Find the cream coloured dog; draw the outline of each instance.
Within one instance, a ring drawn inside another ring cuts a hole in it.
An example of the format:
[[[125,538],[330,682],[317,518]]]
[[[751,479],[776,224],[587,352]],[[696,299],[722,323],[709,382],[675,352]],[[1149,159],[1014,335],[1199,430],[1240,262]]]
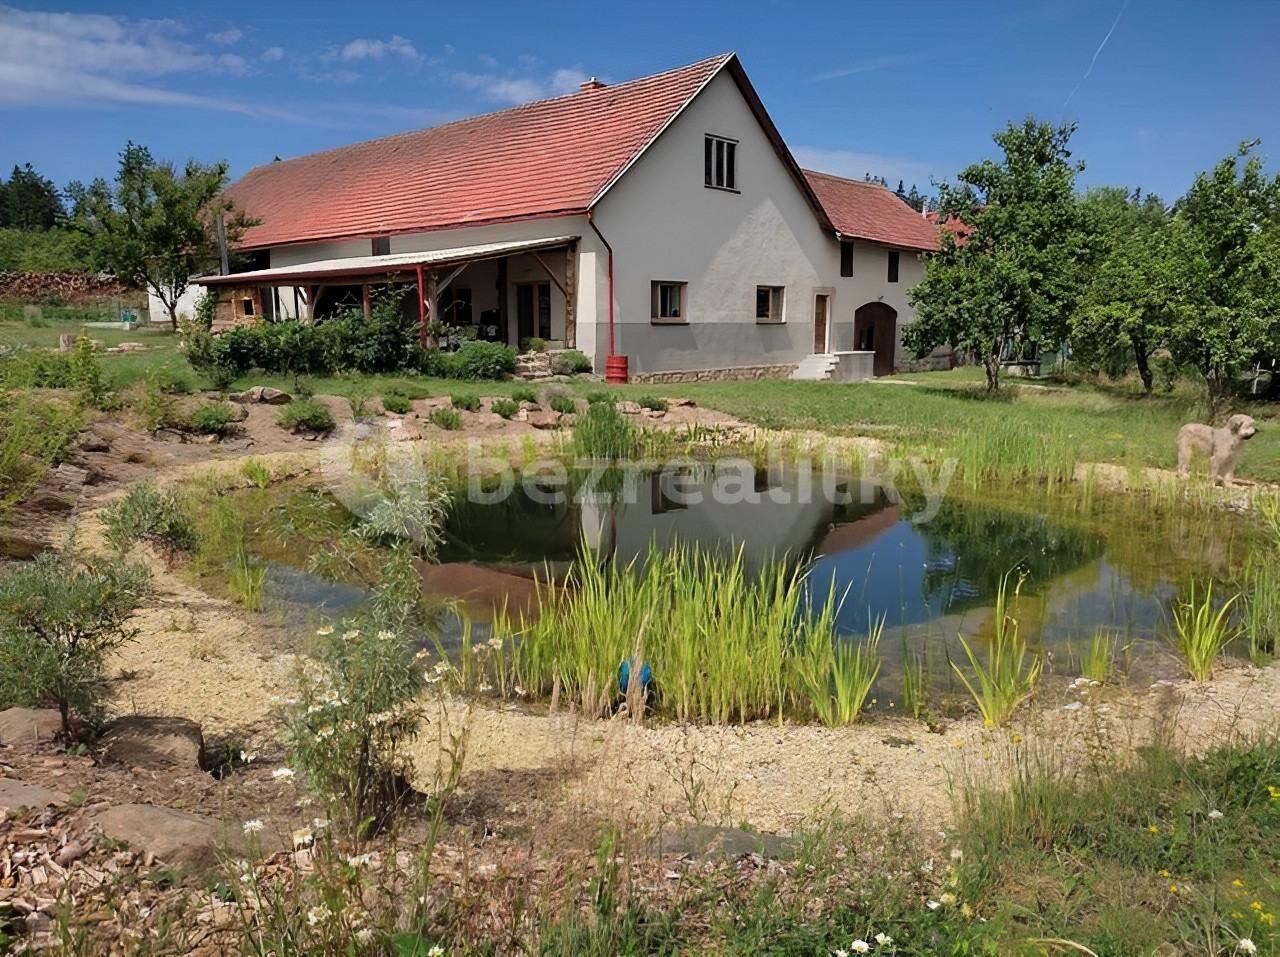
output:
[[[1244,414],[1237,414],[1230,417],[1224,427],[1217,427],[1196,423],[1184,425],[1177,434],[1178,476],[1185,479],[1189,476],[1192,454],[1197,450],[1209,456],[1210,472],[1215,484],[1232,485],[1234,472],[1245,441],[1256,435],[1257,427],[1253,418]]]

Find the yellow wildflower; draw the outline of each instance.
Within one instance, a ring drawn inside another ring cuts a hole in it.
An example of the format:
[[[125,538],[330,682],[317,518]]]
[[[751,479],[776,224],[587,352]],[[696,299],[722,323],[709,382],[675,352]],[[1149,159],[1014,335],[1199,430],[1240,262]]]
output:
[[[1159,827],[1153,824],[1148,826],[1147,830],[1153,834],[1159,834]]]
[[[1267,911],[1259,915],[1259,920],[1268,926],[1274,926],[1275,922],[1275,916]]]
[[[1276,800],[1280,800],[1280,787],[1273,785],[1268,785],[1267,787],[1271,799]]]
[[[1243,888],[1245,886],[1243,881],[1238,878],[1232,881],[1232,885],[1239,888]]]
[[[1260,901],[1255,900],[1250,903],[1251,910],[1252,909],[1259,912],[1263,910],[1263,906]]]
[[[1178,886],[1175,882],[1174,884],[1170,884],[1169,889],[1171,893],[1176,894],[1178,893]]]
[[[1159,876],[1166,878],[1170,877],[1171,873],[1166,869],[1163,869],[1158,872]]]

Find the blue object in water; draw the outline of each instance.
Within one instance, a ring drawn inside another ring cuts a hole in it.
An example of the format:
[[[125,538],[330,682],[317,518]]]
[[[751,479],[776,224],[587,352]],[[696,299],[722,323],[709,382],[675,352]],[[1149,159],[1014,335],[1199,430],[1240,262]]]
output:
[[[631,671],[632,661],[625,658],[620,665],[618,677],[619,689],[622,694],[627,694],[631,681]],[[643,692],[650,685],[652,676],[651,669],[647,663],[641,663],[638,678],[639,690]]]

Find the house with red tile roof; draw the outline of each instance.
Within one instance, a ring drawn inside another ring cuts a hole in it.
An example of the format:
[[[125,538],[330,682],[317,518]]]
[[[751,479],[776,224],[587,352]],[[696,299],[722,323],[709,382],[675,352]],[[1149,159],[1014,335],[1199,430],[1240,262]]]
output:
[[[258,222],[242,236],[240,271],[199,280],[220,293],[219,321],[295,318],[318,322],[342,309],[368,307],[378,289],[397,288],[426,330],[469,325],[477,337],[518,345],[535,338],[586,353],[596,370],[614,379],[677,381],[688,378],[785,376],[850,379],[890,373],[910,360],[899,347],[902,329],[915,318],[905,293],[923,274],[925,254],[937,248],[936,228],[885,188],[799,168],[735,54],[724,54],[649,77],[608,85],[590,80],[576,93],[446,124],[256,167],[232,186],[228,196]]]

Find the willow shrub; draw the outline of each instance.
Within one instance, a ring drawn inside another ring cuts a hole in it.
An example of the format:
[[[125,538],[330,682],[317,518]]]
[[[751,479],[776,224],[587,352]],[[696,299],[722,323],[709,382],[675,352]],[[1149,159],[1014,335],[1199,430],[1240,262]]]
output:
[[[625,660],[634,675],[650,669],[647,708],[679,720],[723,724],[770,718],[809,719],[829,712],[831,698],[845,702],[866,696],[839,684],[847,678],[862,681],[880,665],[873,646],[864,653],[861,669],[848,669],[835,628],[837,595],[811,596],[804,569],[777,562],[752,575],[741,550],[731,555],[680,545],[668,551],[652,553],[643,563],[602,565],[584,553],[562,584],[539,583],[539,615],[514,624],[500,617],[494,628],[498,638],[514,634],[514,684],[534,694],[560,695],[594,716],[608,713],[621,700],[620,671]]]

